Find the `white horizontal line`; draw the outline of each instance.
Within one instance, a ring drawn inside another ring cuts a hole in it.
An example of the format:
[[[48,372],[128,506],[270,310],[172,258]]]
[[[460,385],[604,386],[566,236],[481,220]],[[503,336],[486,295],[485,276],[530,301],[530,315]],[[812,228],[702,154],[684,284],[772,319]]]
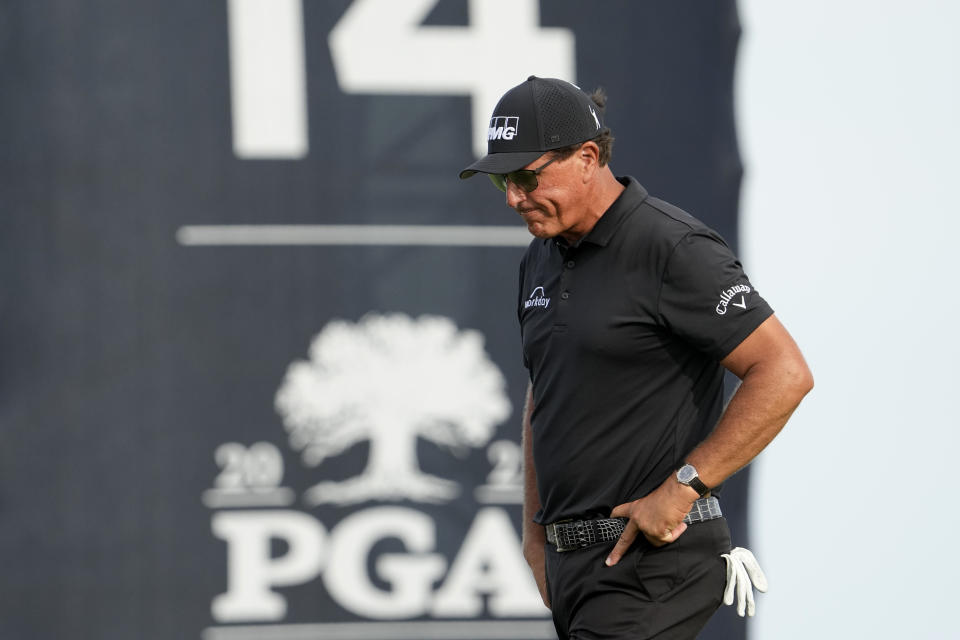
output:
[[[557,636],[550,621],[430,621],[422,622],[319,623],[315,624],[261,625],[218,627],[209,627],[202,632],[203,640],[434,640],[556,640]]]
[[[522,487],[511,485],[502,486],[492,485],[483,485],[475,488],[474,495],[478,502],[486,504],[522,504]]]
[[[449,246],[526,247],[532,238],[524,226],[456,225],[192,225],[180,227],[176,233],[176,240],[183,246],[300,245],[372,245]]]
[[[295,502],[295,494],[291,488],[281,487],[276,489],[265,491],[260,490],[246,491],[237,491],[210,489],[203,492],[202,497],[203,504],[209,508],[264,507],[269,506],[289,506]]]

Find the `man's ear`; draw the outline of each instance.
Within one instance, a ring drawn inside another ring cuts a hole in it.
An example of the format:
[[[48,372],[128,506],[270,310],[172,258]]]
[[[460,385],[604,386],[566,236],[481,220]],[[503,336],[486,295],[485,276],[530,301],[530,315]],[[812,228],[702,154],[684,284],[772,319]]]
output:
[[[592,141],[586,141],[577,151],[577,157],[583,169],[583,175],[584,181],[589,181],[600,167],[599,160],[600,151],[598,145]]]

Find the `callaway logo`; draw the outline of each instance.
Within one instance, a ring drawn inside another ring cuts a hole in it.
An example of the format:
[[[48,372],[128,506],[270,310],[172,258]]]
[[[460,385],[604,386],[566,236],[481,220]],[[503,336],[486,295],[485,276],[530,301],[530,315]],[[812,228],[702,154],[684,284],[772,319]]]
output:
[[[511,140],[516,136],[519,117],[492,117],[488,130],[488,140]]]
[[[551,298],[545,297],[545,289],[541,286],[537,286],[532,292],[529,297],[524,303],[524,309],[541,307],[545,309],[549,306]]]
[[[748,285],[738,284],[721,292],[720,301],[716,307],[716,314],[723,315],[727,312],[728,304],[746,310],[745,295],[751,293],[751,289]],[[741,294],[739,301],[731,302],[737,294]]]

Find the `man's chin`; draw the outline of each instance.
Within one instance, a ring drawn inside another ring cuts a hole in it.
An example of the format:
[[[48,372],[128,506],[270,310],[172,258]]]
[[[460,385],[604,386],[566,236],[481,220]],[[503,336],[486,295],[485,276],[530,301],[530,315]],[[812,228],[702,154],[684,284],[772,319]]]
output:
[[[527,225],[528,231],[535,237],[543,239],[552,237],[556,234],[550,232],[543,224],[536,222],[529,222]]]

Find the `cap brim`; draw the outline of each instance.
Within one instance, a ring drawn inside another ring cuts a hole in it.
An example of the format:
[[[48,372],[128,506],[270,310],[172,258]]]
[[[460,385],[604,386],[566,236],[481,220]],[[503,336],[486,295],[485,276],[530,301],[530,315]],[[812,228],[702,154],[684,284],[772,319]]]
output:
[[[460,179],[465,179],[471,177],[477,173],[498,174],[504,174],[521,169],[543,155],[545,151],[526,151],[524,152],[500,153],[489,154],[478,160],[463,170],[459,174]]]

